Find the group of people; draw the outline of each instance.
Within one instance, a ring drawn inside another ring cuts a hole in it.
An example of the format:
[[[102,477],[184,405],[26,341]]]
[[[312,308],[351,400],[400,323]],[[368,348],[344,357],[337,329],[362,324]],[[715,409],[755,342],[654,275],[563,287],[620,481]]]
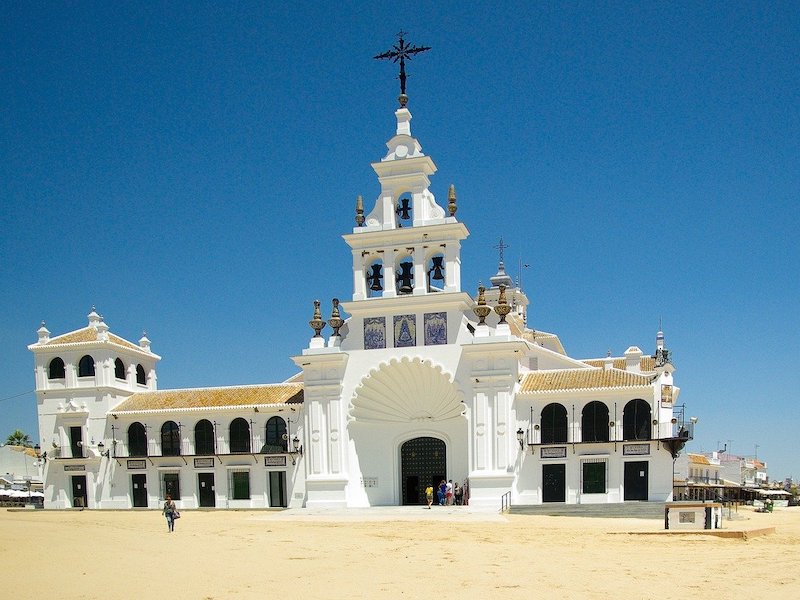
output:
[[[427,503],[427,507],[430,509],[434,501],[434,492],[438,501],[438,505],[442,506],[451,505],[460,505],[464,504],[464,486],[459,486],[458,482],[454,483],[452,479],[448,481],[442,479],[434,491],[433,485],[429,485],[425,491]]]

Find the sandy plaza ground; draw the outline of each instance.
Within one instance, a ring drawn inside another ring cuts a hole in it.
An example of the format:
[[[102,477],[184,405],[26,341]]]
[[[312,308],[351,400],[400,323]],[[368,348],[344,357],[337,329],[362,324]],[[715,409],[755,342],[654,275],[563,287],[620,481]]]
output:
[[[506,515],[471,512],[468,507],[400,507],[326,512],[302,511],[184,511],[172,534],[158,511],[0,511],[1,555],[6,591],[19,598],[105,599],[170,598],[210,600],[281,597],[302,599],[403,598],[693,598],[708,597],[751,598],[800,591],[800,508],[782,508],[771,514],[758,514],[741,507],[739,519],[723,523],[728,530],[751,530],[774,525],[777,533],[743,540],[687,534],[662,534],[663,522],[657,520]]]

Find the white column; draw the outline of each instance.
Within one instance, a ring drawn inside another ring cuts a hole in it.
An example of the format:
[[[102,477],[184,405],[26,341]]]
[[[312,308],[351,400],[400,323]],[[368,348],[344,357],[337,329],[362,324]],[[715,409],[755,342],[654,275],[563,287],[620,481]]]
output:
[[[393,197],[389,191],[384,191],[381,199],[383,211],[383,229],[392,229],[396,228],[396,219],[394,201]]]
[[[384,286],[383,297],[396,297],[396,272],[395,259],[396,253],[394,249],[387,249],[384,253],[383,264],[384,278],[383,282]]]
[[[445,250],[445,263],[446,267],[445,278],[445,291],[450,292],[456,292],[461,291],[460,282],[460,243],[457,241],[452,241],[447,243]]]
[[[413,295],[421,295],[427,293],[427,285],[426,262],[425,250],[421,244],[414,247],[413,266],[414,284]]]
[[[76,387],[77,383],[77,365],[72,362],[65,361],[65,383],[67,388],[71,388]]]
[[[354,301],[366,299],[367,297],[366,275],[365,271],[367,267],[365,263],[365,256],[363,255],[361,250],[353,250],[353,275],[354,279],[353,296]]]

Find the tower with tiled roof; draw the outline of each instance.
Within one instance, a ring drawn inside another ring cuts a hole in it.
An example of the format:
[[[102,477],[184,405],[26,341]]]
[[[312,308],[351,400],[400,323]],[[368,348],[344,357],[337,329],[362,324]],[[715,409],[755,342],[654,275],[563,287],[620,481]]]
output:
[[[93,307],[88,316],[87,326],[52,338],[44,323],[37,331],[38,341],[27,347],[34,353],[37,405],[42,453],[50,461],[44,461],[47,497],[58,497],[55,506],[89,506],[87,487],[95,486],[104,449],[114,437],[107,412],[138,391],[153,391],[157,388],[156,365],[160,357],[151,351],[149,339],[145,336],[136,344],[112,333],[106,323]],[[53,491],[53,487],[64,489],[61,493]]]

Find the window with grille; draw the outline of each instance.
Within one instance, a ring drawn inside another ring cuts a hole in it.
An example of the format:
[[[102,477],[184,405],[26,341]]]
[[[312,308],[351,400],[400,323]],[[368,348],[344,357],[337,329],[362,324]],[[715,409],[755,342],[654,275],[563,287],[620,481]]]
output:
[[[608,408],[604,403],[597,401],[593,401],[586,405],[582,411],[581,430],[582,436],[580,441],[587,442],[605,442],[609,441],[609,412]]]
[[[200,455],[211,455],[216,453],[214,439],[214,430],[213,425],[210,421],[203,419],[196,424],[195,429],[195,454]]]
[[[234,500],[239,500],[250,499],[250,491],[249,470],[232,470],[229,475],[230,479],[229,486],[230,494],[230,498]]]
[[[131,457],[147,456],[147,440],[146,429],[144,425],[138,422],[133,422],[128,429],[128,455]]]
[[[173,421],[167,421],[162,425],[161,432],[161,442],[162,456],[178,456],[181,454],[180,443],[180,426]]]
[[[603,459],[582,460],[582,492],[586,494],[603,493],[607,492],[606,482],[607,478],[607,461]]]
[[[636,399],[629,402],[625,405],[623,416],[623,439],[628,440],[651,440],[651,409],[649,404],[643,399]]]
[[[236,418],[231,422],[230,429],[230,453],[251,453],[250,427],[248,422],[242,418]]]
[[[567,433],[568,427],[567,410],[563,405],[556,403],[551,403],[544,407],[541,414],[541,444],[563,443],[567,443]]]
[[[286,423],[283,418],[275,416],[269,419],[266,424],[266,442],[262,450],[265,453],[285,453],[288,449],[288,440]]]

